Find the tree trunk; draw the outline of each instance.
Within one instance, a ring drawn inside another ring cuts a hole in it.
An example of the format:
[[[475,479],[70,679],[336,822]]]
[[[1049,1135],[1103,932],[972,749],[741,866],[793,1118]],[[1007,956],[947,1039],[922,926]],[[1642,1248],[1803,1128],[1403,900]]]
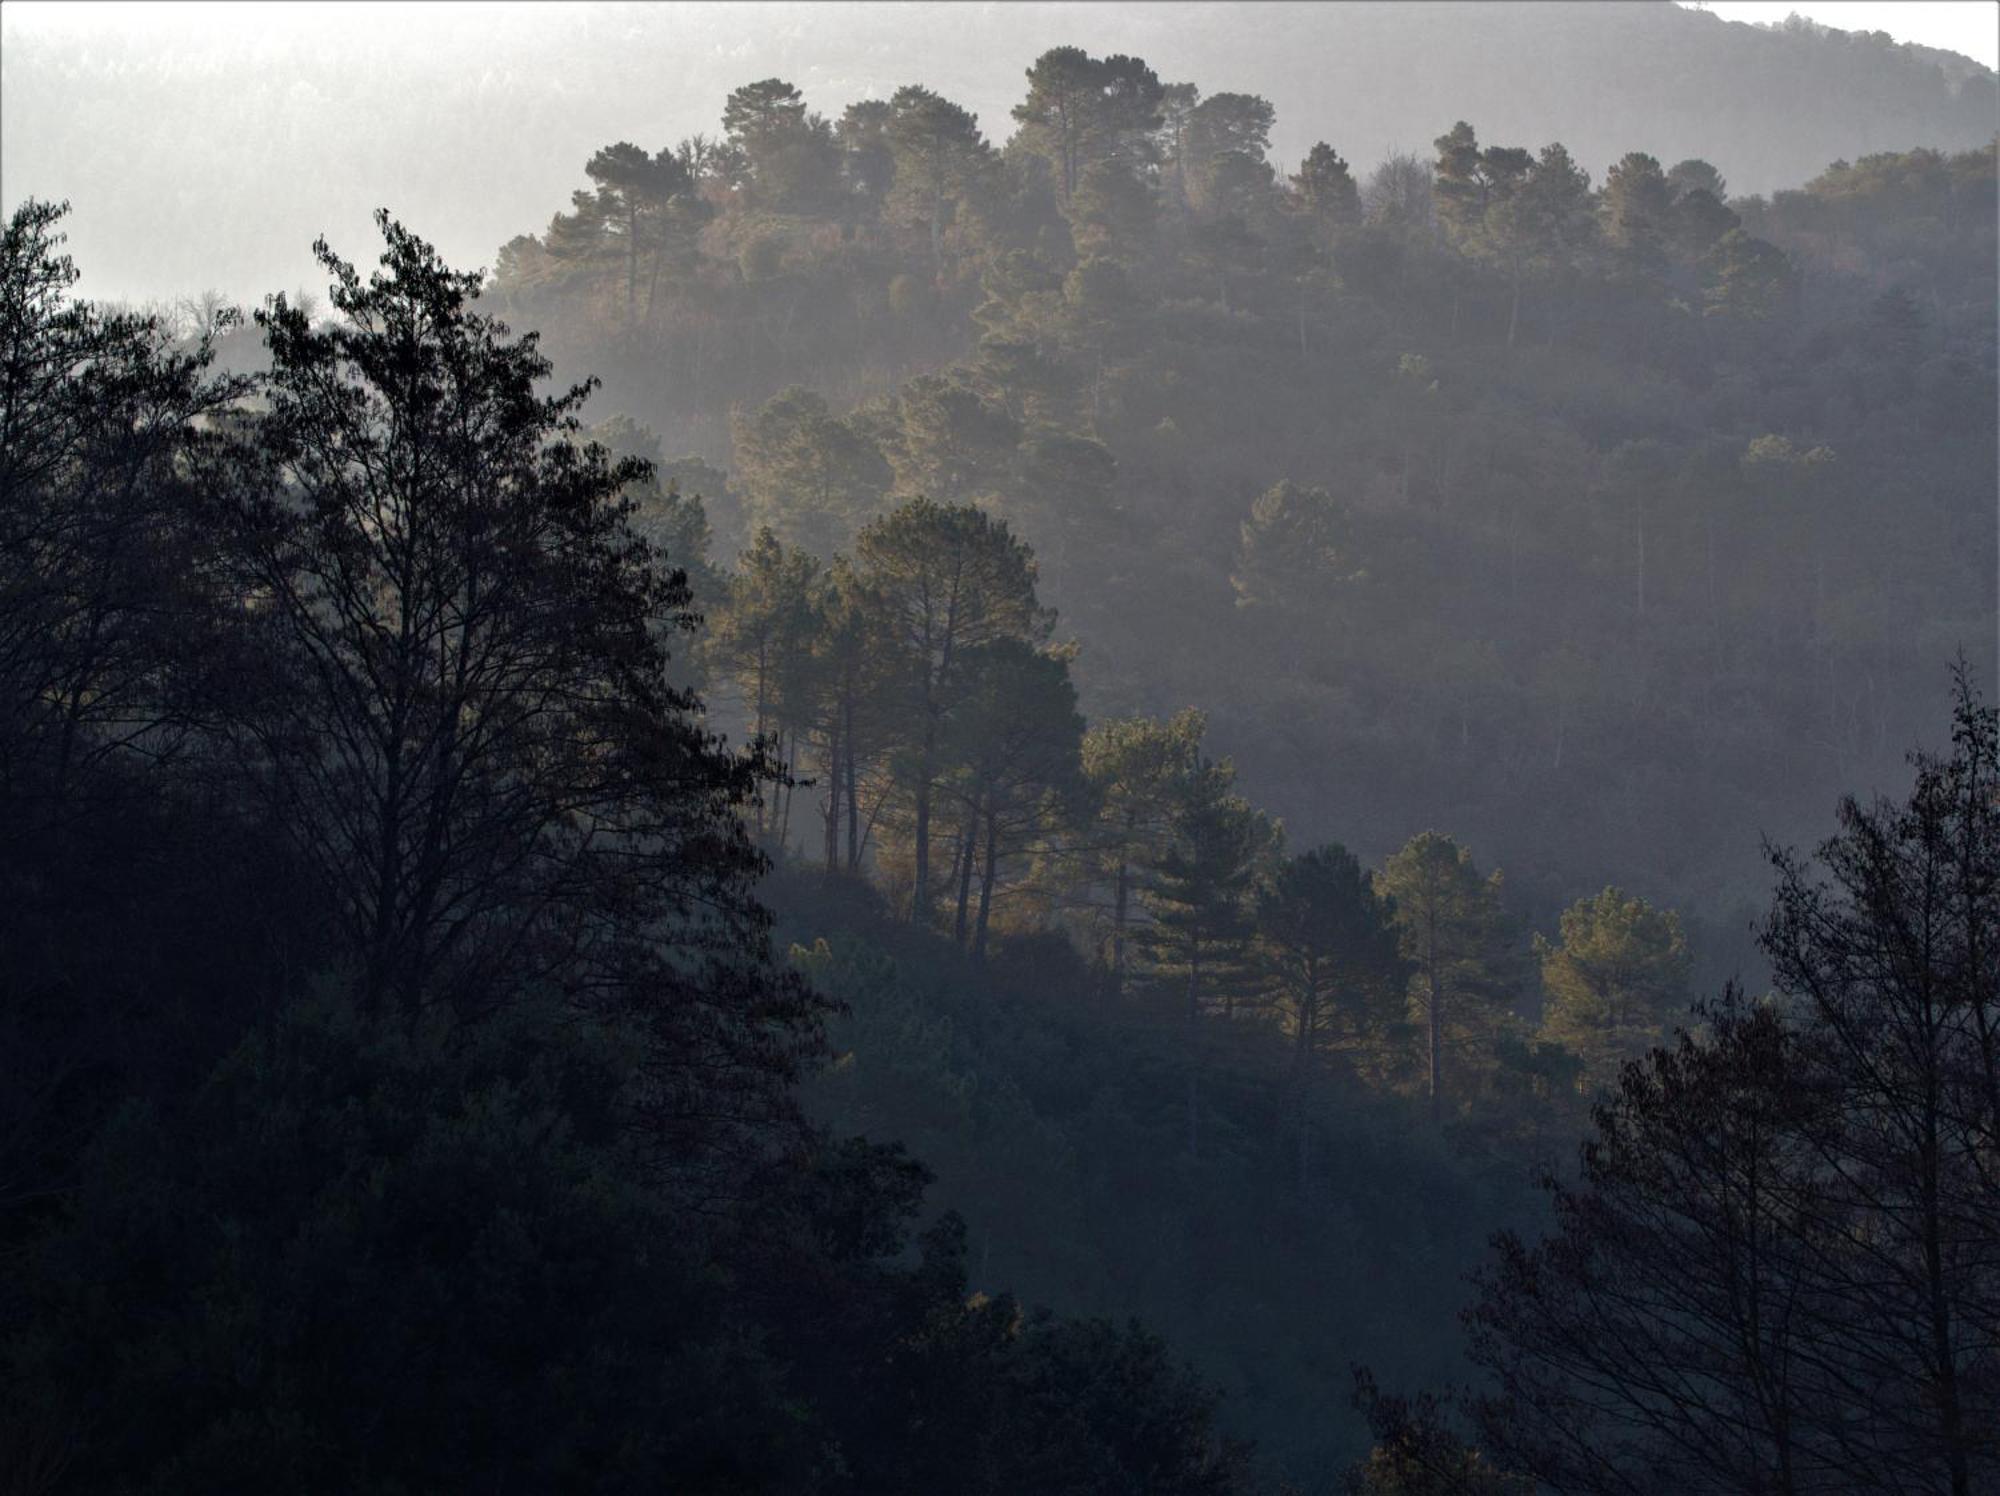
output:
[[[832,876],[839,868],[839,832],[842,788],[841,763],[841,740],[836,729],[833,734],[825,761],[827,772],[827,786],[823,826],[824,860],[826,873]]]
[[[628,328],[636,322],[636,279],[638,254],[637,211],[636,206],[628,212]]]
[[[789,818],[796,786],[796,733],[786,734],[780,733],[781,756],[786,782],[782,787],[780,813],[777,829],[779,847],[789,854]]]
[[[1634,504],[1636,559],[1636,611],[1639,618],[1644,619],[1646,611],[1646,596],[1647,564],[1644,495],[1636,494]]]
[[[1317,1019],[1317,1002],[1316,981],[1313,965],[1309,960],[1304,988],[1299,997],[1293,1060],[1295,1075],[1302,1078],[1309,1069]]]
[[[398,874],[396,853],[400,818],[400,758],[391,756],[388,766],[388,786],[379,830],[372,929],[366,966],[363,1009],[368,1013],[378,1012],[392,982],[392,963],[390,955],[397,905]]]
[[[997,877],[997,823],[989,802],[986,825],[984,868],[978,905],[973,951],[974,961],[983,962],[985,957],[991,904]]]
[[[858,810],[858,777],[853,722],[853,710],[851,698],[843,706],[845,721],[842,735],[845,750],[846,804],[848,848],[847,865],[850,871],[859,871],[861,853]]]
[[[912,922],[922,924],[928,919],[930,910],[929,851],[931,811],[931,774],[935,751],[936,725],[926,710],[926,721],[915,790],[915,861],[911,916]]]
[[[766,676],[767,664],[765,644],[761,639],[758,646],[754,703],[754,735],[761,739],[765,733],[766,713]],[[766,827],[766,794],[760,787],[754,807],[754,816],[757,835],[761,839]]]
[[[1951,1292],[1941,1250],[1944,1206],[1940,1181],[1939,1103],[1933,1075],[1927,1088],[1920,1153],[1920,1190],[1923,1214],[1922,1246],[1927,1283],[1931,1358],[1935,1371],[1935,1394],[1940,1434],[1950,1471],[1952,1496],[1971,1496],[1969,1460],[1957,1379],[1959,1347],[1955,1344]]]
[[[1442,1121],[1442,1065],[1443,991],[1438,965],[1437,930],[1437,915],[1433,898],[1431,910],[1427,911],[1428,941],[1427,977],[1429,997],[1428,1008],[1428,1084],[1431,1116],[1434,1126]]]
[[[656,243],[651,263],[647,309],[644,320],[648,327],[652,327],[663,246]]]
[[[1112,994],[1114,998],[1122,996],[1125,962],[1126,929],[1129,904],[1129,863],[1121,859],[1118,865],[1114,897],[1111,975]]]
[[[978,819],[976,811],[969,810],[962,831],[957,862],[958,882],[954,936],[955,944],[961,949],[965,948],[967,940],[969,899],[974,860],[978,838]]]
[[[391,952],[400,901],[401,877],[398,855],[403,812],[405,766],[402,749],[407,718],[402,690],[397,690],[385,735],[385,775],[377,837],[373,919],[364,979],[364,1012],[378,1012],[393,978]],[[404,654],[407,653],[408,619],[404,625]]]

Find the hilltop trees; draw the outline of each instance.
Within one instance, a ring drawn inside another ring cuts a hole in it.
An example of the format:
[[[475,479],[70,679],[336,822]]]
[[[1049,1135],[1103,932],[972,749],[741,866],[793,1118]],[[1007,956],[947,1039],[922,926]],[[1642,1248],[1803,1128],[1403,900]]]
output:
[[[1075,47],[1059,47],[1042,54],[1028,70],[1028,96],[1013,111],[1024,147],[1045,158],[1052,168],[1060,202],[1067,208],[1093,167],[1132,171],[1147,163],[1164,93],[1157,76],[1140,59],[1119,55],[1096,60]]]
[[[1214,220],[1253,212],[1268,199],[1272,173],[1265,159],[1275,112],[1267,100],[1248,94],[1216,93],[1202,100],[1189,114],[1181,149],[1186,163],[1185,174],[1191,205],[1203,216]]]
[[[632,267],[611,208],[592,195],[593,258],[514,245],[499,276],[511,309],[555,327],[578,361],[614,367],[626,401],[683,452],[728,465],[750,523],[719,502],[709,512],[733,551],[761,525],[828,562],[892,499],[980,504],[1038,552],[1041,593],[1104,647],[1082,656],[1151,679],[1181,655],[1197,674],[1188,697],[1297,716],[1299,739],[1407,767],[1398,826],[1418,823],[1474,761],[1503,763],[1523,794],[1464,830],[1562,883],[1585,843],[1712,861],[1725,812],[1880,754],[1906,679],[1911,631],[1883,628],[1920,594],[1923,547],[1949,550],[1959,499],[1983,478],[1984,450],[1949,435],[1896,463],[1886,453],[1923,426],[1909,403],[1919,382],[1979,421],[1976,293],[1962,282],[1931,301],[1932,261],[1842,226],[1882,193],[1954,232],[1954,265],[1972,256],[1981,192],[1976,165],[1929,158],[1849,168],[1782,202],[1722,201],[1727,184],[1697,161],[1593,182],[1561,143],[1519,147],[1453,127],[1436,152],[1364,170],[1342,141],[1321,141],[1288,181],[1270,175],[1268,104],[1249,91],[1147,83],[1144,66],[1060,48],[1038,60],[1014,141],[992,150],[968,110],[921,81],[844,114],[824,197],[781,205],[728,153],[811,133],[810,100],[769,79],[737,92],[729,119],[737,145],[704,145],[672,220],[714,215],[662,256],[651,315],[647,257],[638,262],[641,328],[623,326]],[[1870,452],[1809,538],[1827,560],[1815,634],[1799,634],[1797,589],[1752,586],[1767,538],[1796,551],[1797,514],[1739,544],[1766,513],[1716,466],[1724,431],[1779,434],[1809,450],[1867,410]],[[1577,773],[1606,796],[1658,782],[1689,816],[1537,817],[1527,812]],[[1909,490],[1910,545],[1888,544],[1863,493]],[[1313,678],[1282,708],[1259,683],[1273,653]],[[1893,280],[1922,322],[1918,339],[1867,312]],[[1627,447],[1657,452],[1657,473],[1635,488],[1607,458]],[[1286,754],[1284,797],[1307,800],[1310,754]],[[1276,506],[1260,498],[1287,481],[1336,501]],[[1813,255],[1825,296],[1799,297],[1798,254]],[[1193,614],[1185,634],[1161,625],[1168,595]],[[1635,277],[1632,246],[1651,235],[1661,258]]]
[[[1621,272],[1643,282],[1662,275],[1666,266],[1672,237],[1672,190],[1656,159],[1642,152],[1629,152],[1607,172],[1600,212],[1606,242]]]
[[[841,177],[863,211],[879,211],[893,183],[896,168],[886,133],[894,112],[888,101],[868,98],[848,105],[835,127],[835,140],[841,152]]]
[[[1504,272],[1509,288],[1506,346],[1513,347],[1518,333],[1524,286],[1531,271],[1569,269],[1589,244],[1591,208],[1589,179],[1559,143],[1546,146],[1538,157],[1522,147],[1479,147],[1473,127],[1462,121],[1436,142],[1433,188],[1440,223],[1461,254]]]
[[[574,192],[571,213],[555,215],[544,238],[518,237],[500,251],[500,279],[521,284],[554,279],[574,285],[593,274],[594,268],[622,268],[624,323],[627,334],[652,323],[663,272],[671,279],[683,276],[696,254],[697,236],[714,211],[699,193],[715,162],[704,137],[651,153],[624,140],[597,150],[583,167],[595,190]],[[643,264],[646,287],[644,310],[640,310],[639,287]]]
[[[587,175],[598,185],[600,209],[624,244],[627,269],[627,319],[636,318],[638,269],[643,250],[651,259],[651,287],[657,288],[661,256],[669,239],[667,213],[674,200],[689,191],[693,183],[683,162],[666,148],[651,156],[626,141],[599,150],[584,167]]]
[[[1279,657],[1294,667],[1299,730],[1430,783],[1498,763],[1525,807],[1570,775],[1655,806],[1642,787],[1684,772],[1649,757],[1670,736],[1746,777],[1760,741],[1844,754],[1879,718],[1884,672],[1843,674],[1828,606],[1862,560],[1814,585],[1814,730],[1778,732],[1794,706],[1751,686],[1800,641],[1796,587],[1754,593],[1741,541],[1765,544],[1768,507],[1747,498],[1774,470],[1736,475],[1687,433],[1755,403],[1805,451],[1833,393],[1750,396],[1756,359],[1739,332],[1788,260],[1753,234],[1770,211],[1723,201],[1720,173],[1691,160],[1668,172],[1636,151],[1600,191],[1564,147],[1486,144],[1468,122],[1439,137],[1436,154],[1360,174],[1326,141],[1283,183],[1269,174],[1270,107],[1252,93],[1163,84],[1142,63],[1056,48],[1035,62],[1008,149],[987,149],[969,112],[919,84],[847,112],[836,135],[838,204],[781,213],[755,186],[702,178],[716,213],[692,276],[703,298],[676,298],[662,356],[714,361],[734,392],[735,489],[780,540],[846,566],[872,589],[875,573],[854,548],[859,526],[891,500],[977,506],[1040,556],[1037,590],[1109,646],[1068,667],[1125,702],[1170,635],[1181,639],[1203,695],[1270,709],[1244,662]],[[838,748],[822,695],[797,733],[801,790],[847,827],[844,861],[957,916],[938,886],[966,885],[969,944],[978,878],[966,884],[964,806],[937,807],[956,747],[925,769],[918,719],[880,678],[861,692],[882,735],[855,757]],[[1047,824],[1034,837],[1030,907],[1068,915],[1116,904],[1117,866],[1092,883],[1083,849],[1102,828]],[[1637,835],[1634,817],[1537,819],[1533,898],[1576,897],[1556,849],[1587,837]],[[810,128],[805,99],[768,79],[734,97],[728,127],[740,148]],[[1489,1003],[1461,1042],[1499,1054],[1516,1017]],[[1520,814],[1462,828],[1514,849]],[[1146,610],[1170,595],[1197,625],[1177,634]],[[1128,940],[1094,934],[1122,983]],[[708,451],[716,428],[690,413],[684,439]],[[1542,1054],[1587,1044],[1581,1029],[1542,1037]],[[826,649],[824,620],[801,649]],[[1171,579],[1143,601],[1140,579]],[[1653,824],[1666,843],[1695,833]],[[1780,293],[1773,316],[1804,310]]]
[[[770,78],[744,85],[729,94],[722,117],[726,145],[740,155],[749,190],[760,205],[780,212],[804,212],[823,207],[832,199],[840,161],[831,126],[823,117],[809,112],[797,87],[781,79]]]
[[[1348,164],[1331,145],[1321,140],[1314,145],[1290,181],[1294,193],[1311,226],[1314,244],[1323,250],[1329,248],[1337,232],[1360,222],[1361,204],[1359,190]]]
[[[956,202],[979,188],[990,162],[990,153],[970,113],[927,89],[913,85],[899,89],[889,102],[889,113],[881,133],[890,153],[894,185],[887,199],[890,210],[904,213],[927,228],[934,270],[942,270],[944,230]]]

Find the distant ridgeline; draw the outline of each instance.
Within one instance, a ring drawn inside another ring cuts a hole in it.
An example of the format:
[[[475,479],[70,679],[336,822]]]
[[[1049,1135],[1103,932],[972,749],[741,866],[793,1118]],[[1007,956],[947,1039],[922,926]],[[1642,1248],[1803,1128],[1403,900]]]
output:
[[[1325,138],[1361,169],[1467,118],[1487,140],[1534,145],[1559,139],[1597,180],[1628,150],[1713,161],[1738,192],[1767,193],[1805,181],[1831,160],[1929,146],[1950,152],[1985,145],[2000,121],[1993,71],[1959,56],[1796,20],[1758,28],[1661,0],[1342,0],[1342,4],[1213,3],[902,5],[819,2],[773,17],[738,5],[509,9],[470,25],[455,14],[404,12],[394,27],[357,27],[336,11],[287,13],[281,26],[251,30],[199,14],[183,26],[122,26],[9,14],[0,66],[0,117],[14,189],[72,196],[81,210],[73,232],[97,294],[167,295],[215,284],[246,301],[301,274],[301,242],[329,226],[354,237],[373,204],[410,205],[452,262],[471,264],[564,199],[567,158],[637,130],[649,147],[714,127],[727,88],[769,75],[790,79],[828,116],[919,81],[974,114],[996,146],[1011,134],[1022,68],[1052,44],[1144,58],[1161,78],[1260,95],[1278,109],[1271,146],[1287,168]]]

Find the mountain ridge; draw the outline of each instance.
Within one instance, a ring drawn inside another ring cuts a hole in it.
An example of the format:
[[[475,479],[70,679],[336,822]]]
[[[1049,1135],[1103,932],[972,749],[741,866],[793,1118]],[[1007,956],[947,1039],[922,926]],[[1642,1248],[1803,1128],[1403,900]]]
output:
[[[1711,159],[1740,195],[1800,185],[1831,160],[1919,146],[1959,149],[1985,144],[2000,119],[1993,72],[1961,58],[1957,78],[1933,50],[1804,24],[1769,30],[1671,4],[1371,4],[1318,7],[1247,4],[1064,6],[719,5],[666,11],[620,5],[482,13],[475,33],[453,12],[432,17],[400,44],[337,13],[308,12],[268,36],[237,27],[211,34],[126,18],[116,33],[37,31],[11,13],[0,55],[0,173],[7,196],[68,196],[73,250],[98,298],[171,298],[214,285],[245,300],[313,275],[303,247],[317,235],[359,243],[382,202],[424,225],[454,262],[490,264],[500,244],[566,198],[572,162],[609,138],[655,146],[712,125],[727,90],[761,76],[787,76],[828,116],[859,97],[884,97],[915,75],[975,113],[991,139],[1007,137],[1024,67],[1051,44],[1141,55],[1165,77],[1264,95],[1277,107],[1273,155],[1288,167],[1322,138],[1364,169],[1394,150],[1420,153],[1457,118],[1475,119],[1488,139],[1534,147],[1559,139],[1598,177],[1636,139],[1668,158]],[[500,142],[536,142],[503,168]]]

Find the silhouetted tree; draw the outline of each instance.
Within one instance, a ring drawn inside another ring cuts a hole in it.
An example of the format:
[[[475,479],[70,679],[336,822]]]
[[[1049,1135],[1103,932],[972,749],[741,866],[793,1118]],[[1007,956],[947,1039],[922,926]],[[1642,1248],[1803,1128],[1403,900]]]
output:
[[[550,372],[531,335],[518,340],[472,309],[478,278],[448,271],[429,246],[383,215],[383,270],[367,280],[320,243],[341,321],[316,326],[283,297],[258,317],[272,349],[265,410],[215,474],[249,641],[262,665],[233,703],[233,736],[300,850],[323,877],[366,1013],[442,1003],[473,1012],[548,983],[587,1007],[611,1004],[645,1014],[659,1067],[640,1106],[692,1167],[713,1163],[708,1146],[778,1114],[811,1008],[797,984],[759,970],[767,917],[750,892],[761,865],[735,817],[769,766],[723,752],[666,674],[670,636],[686,624],[686,578],[657,566],[620,493],[647,470],[575,439],[587,385],[545,398],[534,387]]]
[[[1813,1211],[1823,1230],[1801,1272],[1806,1290],[1834,1308],[1816,1328],[1817,1353],[1869,1390],[1865,1411],[1849,1394],[1839,1406],[1852,1422],[1842,1453],[1857,1475],[1884,1489],[1934,1480],[1965,1496],[2000,1476],[2000,1003],[2000,719],[1974,695],[1962,668],[1950,755],[1915,754],[1916,783],[1905,804],[1842,802],[1840,833],[1820,848],[1816,867],[1782,850],[1772,854],[1780,885],[1762,943],[1799,1023],[1804,1086],[1820,1109]]]
[[[1323,1049],[1335,1051],[1368,1042],[1378,1031],[1398,1018],[1405,974],[1392,909],[1351,853],[1336,843],[1285,860],[1257,894],[1255,923],[1259,956],[1268,973],[1271,994],[1283,1009],[1292,1036],[1294,1072],[1303,1076]]]

